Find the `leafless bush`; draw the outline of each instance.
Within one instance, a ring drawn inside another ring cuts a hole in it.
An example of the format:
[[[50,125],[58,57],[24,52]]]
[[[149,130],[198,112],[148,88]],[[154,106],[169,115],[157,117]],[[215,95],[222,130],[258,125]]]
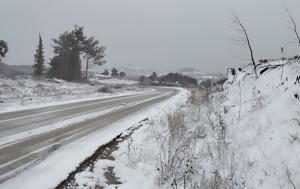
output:
[[[207,174],[207,170],[203,170],[200,180],[198,177],[198,182],[195,182],[191,188],[196,189],[242,189],[246,187],[246,178],[242,172],[237,172],[238,163],[234,158],[234,154],[233,154],[230,159],[230,166],[228,170],[226,170],[223,168],[215,168],[212,172],[211,174]]]
[[[298,134],[299,133],[292,133],[294,134],[290,134],[290,139],[289,140],[291,144],[292,144],[298,141],[299,142],[300,142],[300,138]]]
[[[125,87],[125,85],[123,84],[117,84],[112,86],[114,87],[112,88],[117,89],[121,89]]]
[[[190,114],[193,123],[195,126],[195,130],[194,128],[195,139],[204,139],[207,135],[206,129],[203,123],[202,124],[203,120],[201,119],[203,119],[201,115],[202,113],[202,106],[197,106],[199,107],[195,107],[191,113],[191,116]]]
[[[196,90],[194,89],[189,90],[191,91],[191,96],[190,94],[189,100],[191,104],[196,105],[198,104],[199,98],[197,96],[197,88]]]
[[[288,180],[290,184],[293,188],[293,189],[297,189],[295,184],[291,177],[292,177],[292,175],[290,170],[287,166],[286,169],[286,173]]]
[[[112,91],[111,87],[110,87],[107,85],[104,86],[100,88],[99,88],[98,92],[105,93],[112,93]]]
[[[161,138],[159,142],[159,148],[160,166],[161,178],[160,183],[162,184],[171,183],[172,188],[177,188],[177,185],[185,185],[191,181],[191,177],[195,172],[193,165],[194,146],[192,144],[192,138],[187,131],[187,126],[185,120],[185,114],[179,110],[168,115],[167,119],[168,127],[168,135]]]
[[[183,112],[179,111],[172,113],[167,116],[168,124],[168,128],[172,139],[175,140],[177,138],[181,137],[184,133],[186,129],[185,126],[185,119],[184,121],[185,116]]]
[[[17,81],[17,86],[21,87],[25,87],[25,82],[23,81]]]
[[[141,152],[142,150],[139,145],[135,145],[133,140],[131,136],[127,139],[127,150],[126,155],[129,162],[130,165],[131,163],[131,166],[136,165],[137,165],[137,163],[141,161]]]
[[[225,139],[226,141],[226,126],[222,117],[221,114],[217,114],[217,123],[218,123],[216,128],[217,134],[217,144],[218,144],[217,146],[218,156],[220,160],[223,158],[224,152],[226,150],[227,146]]]

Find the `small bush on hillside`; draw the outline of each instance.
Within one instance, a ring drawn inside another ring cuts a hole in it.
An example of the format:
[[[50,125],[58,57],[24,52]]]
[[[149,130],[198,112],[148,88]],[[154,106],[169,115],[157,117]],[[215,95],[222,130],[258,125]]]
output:
[[[110,87],[106,85],[104,86],[100,88],[99,88],[98,92],[105,93],[112,93],[112,91],[111,87]]]

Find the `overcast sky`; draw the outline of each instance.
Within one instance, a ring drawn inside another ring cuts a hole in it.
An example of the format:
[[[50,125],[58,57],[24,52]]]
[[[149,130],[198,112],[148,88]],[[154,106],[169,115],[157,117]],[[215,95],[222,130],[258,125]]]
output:
[[[106,54],[107,65],[127,67],[150,68],[160,70],[174,69],[184,67],[194,67],[204,71],[217,73],[225,71],[227,67],[233,66],[235,67],[248,63],[243,59],[248,57],[248,51],[229,39],[237,34],[231,27],[231,19],[233,10],[237,13],[246,26],[252,41],[256,58],[271,58],[281,56],[280,47],[284,46],[287,55],[294,55],[298,49],[289,43],[294,37],[288,28],[287,16],[282,7],[287,6],[293,14],[300,28],[300,0],[118,0],[0,0],[0,12],[1,16],[0,39],[8,41],[9,49],[5,62],[9,64],[32,64],[35,50],[38,40],[38,33],[41,33],[44,43],[48,63],[52,54],[51,39],[56,38],[64,31],[71,30],[74,24],[84,26],[87,33],[96,37],[107,47]]]

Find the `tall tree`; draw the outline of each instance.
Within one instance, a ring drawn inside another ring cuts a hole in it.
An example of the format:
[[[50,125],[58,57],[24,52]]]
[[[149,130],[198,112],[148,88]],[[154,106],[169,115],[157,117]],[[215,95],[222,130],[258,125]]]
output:
[[[0,40],[0,64],[1,62],[1,58],[5,57],[5,56],[8,51],[8,47],[7,42],[3,41],[5,40]]]
[[[153,72],[151,76],[149,78],[150,80],[155,81],[157,79],[157,75],[156,72]]]
[[[111,77],[115,78],[119,76],[118,70],[115,68],[114,67],[111,71]]]
[[[105,63],[105,60],[103,60],[105,47],[99,45],[99,41],[91,37],[88,38],[84,33],[84,27],[77,26],[75,25],[73,30],[70,32],[67,31],[59,36],[59,38],[53,40],[54,44],[53,47],[55,56],[51,60],[50,65],[51,67],[48,73],[49,77],[55,77],[63,79],[68,81],[77,80],[81,79],[81,65],[80,56],[82,53],[85,60],[86,64],[86,70],[85,77],[87,81],[89,64],[91,62],[101,65]]]
[[[103,61],[104,55],[105,47],[99,45],[99,41],[97,40],[92,36],[92,37],[85,39],[83,43],[83,48],[84,56],[86,63],[86,82],[88,79],[88,73],[89,63],[91,62],[95,64],[102,65],[107,62],[104,59]]]
[[[236,14],[233,14],[233,18],[232,20],[233,22],[236,26],[236,31],[242,36],[240,36],[232,40],[239,42],[248,47],[250,54],[251,61],[253,66],[253,70],[255,74],[256,78],[258,78],[257,70],[257,66],[255,61],[253,49],[252,47],[248,33],[244,25]]]
[[[34,62],[35,62],[33,66],[34,70],[34,74],[35,76],[42,77],[44,72],[44,55],[43,44],[42,39],[40,33],[39,36],[39,43],[34,56]]]
[[[126,73],[124,72],[120,72],[119,76],[124,78],[125,76],[126,78]]]
[[[104,75],[108,76],[109,74],[108,70],[106,68],[102,74],[103,75]]]
[[[55,56],[51,59],[50,64],[50,71],[49,69],[48,74],[50,77],[54,77],[66,80],[67,81],[76,81],[80,80],[81,76],[81,67],[80,54],[81,50],[80,41],[79,41],[75,31],[74,30],[71,32],[67,32],[67,31],[60,35],[58,39],[53,39],[54,45],[53,44],[54,52]]]
[[[95,39],[94,38],[93,36],[88,38],[84,33],[84,27],[75,25],[74,28],[74,32],[78,41],[80,42],[80,50],[84,55],[86,66],[85,74],[86,78],[86,82],[88,79],[88,75],[89,63],[91,62],[95,64],[102,65],[107,62],[104,59],[103,61],[105,48],[104,46],[100,46],[99,41]]]

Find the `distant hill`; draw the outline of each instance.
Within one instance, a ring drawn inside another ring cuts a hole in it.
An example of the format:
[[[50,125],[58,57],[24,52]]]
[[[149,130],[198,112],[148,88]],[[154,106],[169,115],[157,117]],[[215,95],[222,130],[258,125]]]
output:
[[[186,68],[182,68],[176,71],[177,72],[183,75],[189,76],[197,79],[198,83],[200,83],[204,80],[217,78],[220,77],[216,75],[203,72],[196,68],[188,67]]]
[[[215,78],[216,78],[220,77],[217,75],[206,73],[196,68],[188,67],[183,68],[175,70],[163,71],[162,70],[158,71],[142,68],[130,66],[125,66],[127,67],[115,67],[117,69],[126,73],[127,76],[130,77],[137,78],[142,75],[149,76],[154,72],[156,72],[158,76],[168,74],[169,72],[178,73],[195,78],[197,79],[198,83],[204,80]],[[113,67],[113,66],[106,65],[100,66],[93,64],[91,64],[89,70],[95,72],[102,73],[106,68],[110,71]]]
[[[7,77],[13,77],[19,75],[31,75],[33,73],[33,69],[31,65],[8,65],[4,63],[0,63],[0,74]]]
[[[11,65],[10,67],[16,70],[25,74],[26,75],[32,75],[33,73],[33,69],[32,65]]]
[[[118,66],[114,67],[120,72],[121,71],[126,73],[126,76],[131,77],[135,77],[137,78],[142,75],[150,76],[152,74],[153,70],[150,70],[139,68],[129,66],[125,67],[116,67]],[[101,73],[106,69],[110,72],[111,70],[114,66],[111,66],[111,67],[107,65],[99,66],[91,63],[89,71]]]

